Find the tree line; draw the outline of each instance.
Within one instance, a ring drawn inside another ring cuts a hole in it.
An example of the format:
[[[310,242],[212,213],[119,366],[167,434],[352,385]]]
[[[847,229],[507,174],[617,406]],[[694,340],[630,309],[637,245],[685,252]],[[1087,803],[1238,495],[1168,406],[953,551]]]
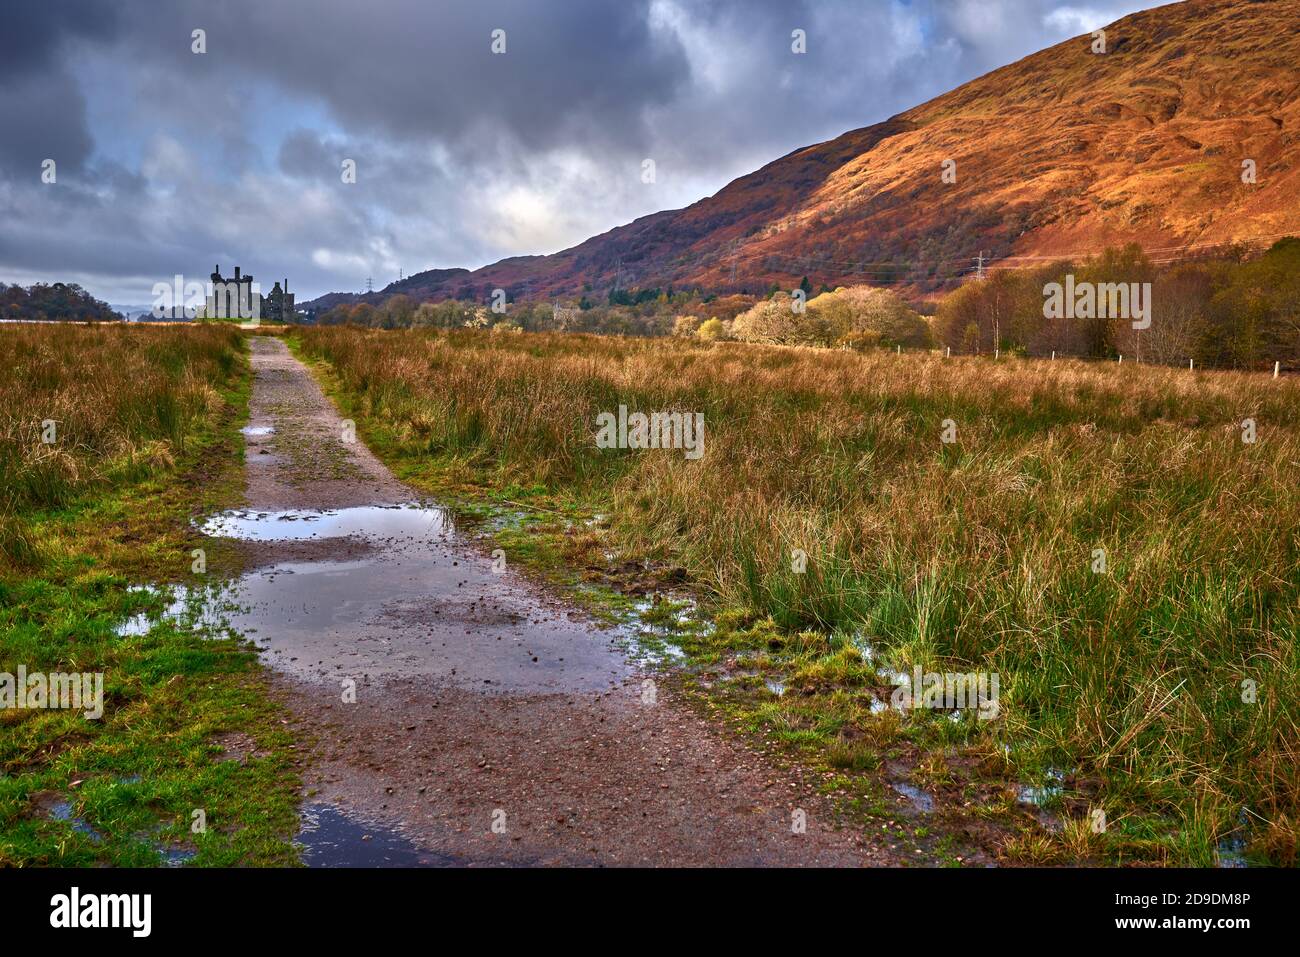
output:
[[[668,289],[611,290],[600,302],[589,289],[575,301],[564,303],[515,301],[507,295],[505,308],[495,311],[485,302],[454,300],[420,303],[401,293],[378,303],[339,304],[319,317],[322,324],[348,323],[376,327],[492,328],[501,331],[561,331],[636,336],[689,336],[701,339],[847,348],[940,348],[956,354],[1056,355],[1100,359],[1128,356],[1146,362],[1244,369],[1271,365],[1300,366],[1300,238],[1286,238],[1259,255],[1239,246],[1213,257],[1167,265],[1156,264],[1136,245],[1112,248],[1083,261],[1060,260],[1032,268],[991,270],[984,279],[970,279],[936,302],[910,302],[891,288],[865,285],[814,291],[807,277],[789,292],[772,287],[765,296],[717,295]],[[1051,297],[1061,290],[1098,292],[1088,309],[1052,310]]]
[[[117,321],[122,318],[106,303],[97,299],[77,284],[55,283],[51,284],[39,283],[25,288],[16,284],[0,285],[0,318],[21,321]]]
[[[1300,359],[1300,239],[1286,238],[1254,258],[1242,247],[1215,258],[1157,267],[1136,245],[1107,250],[1093,259],[1077,263],[1062,261],[1032,269],[994,271],[984,280],[965,283],[939,303],[933,326],[938,343],[956,353],[990,353],[996,350],[1034,356],[1058,354],[1100,359],[1123,355],[1157,363],[1249,369],[1280,361],[1294,366]],[[1093,315],[1048,317],[1044,307],[1049,287],[1078,287],[1085,282],[1094,288],[1149,284],[1149,322],[1139,329],[1129,316],[1101,315],[1101,308],[1089,310]]]

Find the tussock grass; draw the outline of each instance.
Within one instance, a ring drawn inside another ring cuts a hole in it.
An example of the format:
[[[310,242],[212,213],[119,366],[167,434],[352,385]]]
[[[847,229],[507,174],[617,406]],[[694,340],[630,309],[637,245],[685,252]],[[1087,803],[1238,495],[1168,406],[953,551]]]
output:
[[[233,375],[241,348],[237,330],[214,327],[105,328],[74,326],[7,327],[0,337],[0,478],[0,561],[30,565],[37,551],[22,516],[37,510],[62,508],[87,492],[134,483],[155,472],[170,470],[193,432],[216,416],[224,405],[219,389]]]
[[[1000,673],[1003,717],[988,733],[1009,744],[1024,767],[1052,766],[1102,778],[1112,821],[1134,807],[1171,823],[1156,829],[1176,860],[1212,864],[1215,838],[1235,828],[1243,808],[1266,838],[1273,859],[1293,862],[1300,787],[1297,617],[1300,613],[1300,424],[1300,382],[1251,374],[1203,373],[1146,366],[940,357],[578,336],[321,328],[300,333],[305,353],[328,361],[359,417],[404,459],[437,461],[441,475],[478,474],[499,487],[534,485],[608,505],[613,532],[626,547],[680,564],[723,605],[747,608],[789,631],[861,636],[899,664]],[[634,410],[704,412],[706,455],[692,463],[679,452],[596,449],[596,415],[623,404]],[[796,547],[809,555],[804,575],[790,569]],[[1241,422],[1255,419],[1258,441],[1243,443]],[[956,443],[939,441],[945,419],[957,425]],[[1105,549],[1107,573],[1093,572],[1095,549]],[[1244,681],[1256,683],[1257,701],[1243,702]],[[836,763],[864,760],[837,752]]]

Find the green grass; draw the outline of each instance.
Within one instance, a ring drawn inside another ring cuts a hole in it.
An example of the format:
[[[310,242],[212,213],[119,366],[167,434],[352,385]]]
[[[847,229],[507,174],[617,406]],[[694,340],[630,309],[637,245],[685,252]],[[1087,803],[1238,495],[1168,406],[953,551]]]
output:
[[[51,504],[30,504],[10,517],[31,551],[4,566],[0,575],[0,658],[6,671],[104,673],[105,711],[101,720],[86,720],[79,712],[51,709],[4,709],[0,717],[0,866],[149,866],[163,863],[165,850],[186,855],[191,866],[292,864],[297,859],[292,844],[299,784],[292,741],[281,710],[268,695],[254,651],[245,641],[162,619],[143,635],[118,635],[117,628],[130,616],[146,612],[157,619],[173,583],[198,588],[239,568],[239,553],[199,536],[190,520],[201,513],[238,502],[242,491],[242,439],[251,375],[242,342],[236,333],[225,342],[229,357],[209,368],[207,399],[180,420],[179,433],[167,436],[165,453],[132,470],[109,468],[104,461],[120,452],[120,440],[109,441],[95,454],[83,446],[73,453],[84,457],[79,475],[94,474],[94,480],[68,484]],[[172,366],[151,388],[188,382],[198,371],[171,338],[172,348],[158,353],[159,366]],[[112,361],[118,342],[68,358],[93,380],[97,361]],[[75,389],[82,376],[52,384],[52,400],[76,406],[61,390]],[[207,573],[192,573],[192,549],[207,550]],[[56,351],[64,344],[53,334],[40,348]],[[150,420],[141,416],[139,433],[125,439],[138,442]],[[197,833],[195,811],[203,811],[206,829]],[[150,592],[131,589],[142,582],[162,585]]]

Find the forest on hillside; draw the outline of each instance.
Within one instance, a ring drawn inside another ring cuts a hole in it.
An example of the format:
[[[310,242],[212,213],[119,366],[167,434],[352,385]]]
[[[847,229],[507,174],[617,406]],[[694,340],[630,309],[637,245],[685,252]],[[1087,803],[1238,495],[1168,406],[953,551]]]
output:
[[[1090,260],[1049,262],[1037,268],[992,270],[984,280],[970,279],[936,301],[913,301],[887,286],[822,287],[817,294],[806,277],[795,291],[771,287],[765,296],[709,295],[699,290],[657,289],[611,290],[602,298],[589,290],[572,302],[515,301],[508,294],[498,311],[479,301],[418,302],[403,293],[374,303],[339,304],[321,315],[321,325],[351,324],[371,327],[492,328],[502,331],[559,331],[638,336],[694,336],[702,339],[845,348],[942,348],[956,354],[1056,355],[1103,359],[1126,355],[1143,362],[1243,369],[1281,364],[1288,368],[1300,367],[1300,238],[1284,238],[1260,255],[1243,246],[1202,260],[1156,264],[1136,245],[1107,250]],[[1139,329],[1126,318],[1096,316],[1048,318],[1044,306],[1048,289],[1069,283],[1149,285],[1149,325]]]

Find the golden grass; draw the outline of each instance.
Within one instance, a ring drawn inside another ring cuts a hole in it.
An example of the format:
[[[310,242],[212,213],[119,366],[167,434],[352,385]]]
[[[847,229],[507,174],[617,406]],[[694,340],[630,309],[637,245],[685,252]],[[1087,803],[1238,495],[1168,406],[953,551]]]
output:
[[[1189,861],[1209,863],[1213,836],[1233,828],[1242,809],[1292,841],[1300,796],[1297,613],[1300,604],[1299,382],[1262,376],[1125,365],[962,358],[574,336],[322,328],[301,333],[306,351],[329,361],[365,419],[403,453],[486,476],[499,487],[536,485],[609,505],[615,533],[626,547],[682,564],[722,605],[749,608],[793,632],[808,629],[865,640],[901,664],[1000,673],[1003,716],[996,735],[1042,763],[1105,776],[1110,799],[1181,822],[1168,837]],[[704,412],[707,452],[697,463],[672,452],[596,449],[596,416],[623,403],[633,410]],[[790,569],[796,547],[809,555],[805,574]],[[956,425],[956,443],[940,442],[945,419]],[[1242,442],[1245,419],[1256,421],[1257,441]],[[1093,572],[1096,549],[1105,549],[1106,573]],[[1242,699],[1245,680],[1259,690],[1254,702]]]
[[[0,561],[29,562],[35,553],[24,519],[34,511],[64,507],[89,490],[133,482],[153,472],[170,470],[192,431],[210,423],[224,407],[220,389],[229,383],[241,349],[238,331],[214,326],[149,328],[41,325],[7,327],[0,336],[0,480]]]

